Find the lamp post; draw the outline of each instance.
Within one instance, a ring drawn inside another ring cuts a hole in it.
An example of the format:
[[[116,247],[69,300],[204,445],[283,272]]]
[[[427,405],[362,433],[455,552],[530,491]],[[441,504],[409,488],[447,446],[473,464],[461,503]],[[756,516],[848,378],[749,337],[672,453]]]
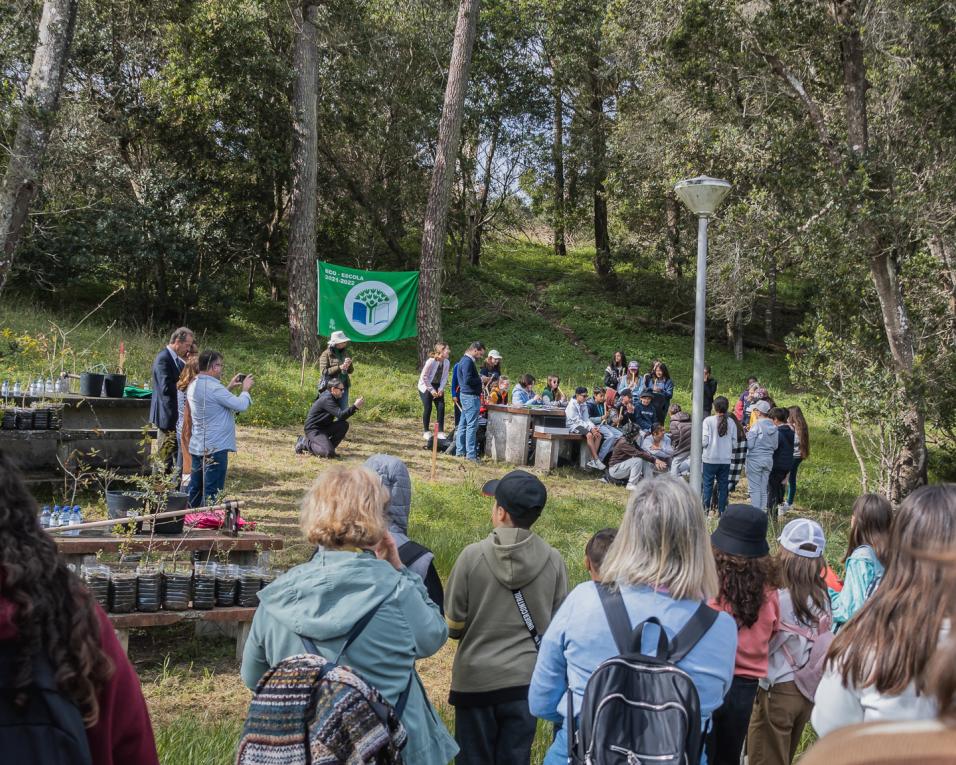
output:
[[[689,210],[699,218],[698,237],[693,372],[692,411],[692,433],[690,463],[690,484],[693,490],[700,493],[702,489],[702,425],[704,417],[703,408],[703,388],[706,302],[707,229],[709,220],[731,188],[729,181],[702,176],[680,181],[675,186],[675,193]]]

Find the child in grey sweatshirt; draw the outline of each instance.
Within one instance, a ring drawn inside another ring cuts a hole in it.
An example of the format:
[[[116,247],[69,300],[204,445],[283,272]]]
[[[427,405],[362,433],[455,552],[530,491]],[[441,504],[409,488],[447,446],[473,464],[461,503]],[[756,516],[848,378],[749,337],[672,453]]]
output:
[[[750,502],[752,506],[766,511],[768,498],[768,482],[773,463],[773,455],[778,443],[777,428],[767,415],[770,410],[769,402],[761,400],[757,402],[754,407],[757,412],[757,419],[747,433],[747,452],[746,465]]]

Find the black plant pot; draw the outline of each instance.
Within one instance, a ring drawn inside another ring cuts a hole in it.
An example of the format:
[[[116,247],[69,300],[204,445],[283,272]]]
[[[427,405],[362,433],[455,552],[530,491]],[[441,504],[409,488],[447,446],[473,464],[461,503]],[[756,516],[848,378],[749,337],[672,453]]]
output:
[[[178,517],[158,520],[154,522],[155,524],[154,529],[157,534],[182,534],[184,527],[184,515]],[[157,512],[164,512],[180,510],[185,510],[188,505],[188,494],[180,492],[169,492],[167,496],[166,506]]]
[[[85,372],[80,375],[80,395],[88,397],[101,397],[104,383],[104,375],[90,372]]]
[[[108,517],[119,521],[128,519],[128,511],[133,510],[143,515],[145,511],[145,493],[140,491],[106,491],[106,498]],[[142,533],[142,521],[136,523],[136,533]],[[123,523],[124,530],[128,530],[129,524]]]
[[[105,375],[103,385],[103,393],[106,397],[113,398],[122,398],[123,396],[127,378],[125,374],[114,373]]]

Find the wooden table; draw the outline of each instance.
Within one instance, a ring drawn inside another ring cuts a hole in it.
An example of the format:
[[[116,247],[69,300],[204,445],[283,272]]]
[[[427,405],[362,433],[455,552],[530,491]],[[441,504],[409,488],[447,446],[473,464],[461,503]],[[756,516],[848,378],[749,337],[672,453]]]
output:
[[[565,407],[534,407],[487,404],[487,422],[485,446],[485,454],[495,461],[502,461],[518,465],[528,465],[528,444],[535,425],[564,427],[566,420]]]
[[[223,634],[236,639],[235,657],[241,661],[245,643],[247,639],[256,608],[236,606],[203,610],[191,609],[180,611],[135,612],[122,614],[108,614],[123,650],[128,653],[129,630],[134,629],[145,629],[157,626],[166,626],[186,621],[195,622],[197,634],[207,635],[219,628]]]
[[[191,530],[175,535],[137,535],[130,538],[121,535],[101,534],[94,529],[90,533],[75,537],[67,537],[60,534],[53,535],[60,553],[68,563],[79,565],[83,563],[85,557],[102,552],[108,554],[116,554],[120,552],[149,552],[156,557],[173,553],[205,553],[204,560],[216,553],[226,552],[228,562],[240,565],[254,565],[261,553],[264,562],[268,561],[269,552],[283,549],[283,538],[258,532],[242,532],[236,537],[214,530]]]
[[[115,468],[122,473],[142,473],[148,466],[150,447],[144,431],[148,426],[150,399],[91,397],[69,394],[56,397],[17,396],[0,400],[7,407],[41,404],[62,405],[62,421],[60,430],[34,431],[0,430],[0,447],[9,442],[9,451],[29,482],[62,480],[61,462],[83,462],[92,468],[103,467]]]

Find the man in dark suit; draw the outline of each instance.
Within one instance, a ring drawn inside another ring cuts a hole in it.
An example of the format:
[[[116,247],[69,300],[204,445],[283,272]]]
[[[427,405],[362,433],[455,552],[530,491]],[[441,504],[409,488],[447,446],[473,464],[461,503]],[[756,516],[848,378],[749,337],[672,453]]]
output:
[[[150,422],[157,428],[157,453],[168,471],[176,465],[178,453],[178,442],[176,428],[179,412],[176,383],[185,364],[185,358],[194,341],[194,333],[186,327],[180,327],[172,333],[169,343],[156,357],[152,366],[152,388],[153,392],[150,410]]]

